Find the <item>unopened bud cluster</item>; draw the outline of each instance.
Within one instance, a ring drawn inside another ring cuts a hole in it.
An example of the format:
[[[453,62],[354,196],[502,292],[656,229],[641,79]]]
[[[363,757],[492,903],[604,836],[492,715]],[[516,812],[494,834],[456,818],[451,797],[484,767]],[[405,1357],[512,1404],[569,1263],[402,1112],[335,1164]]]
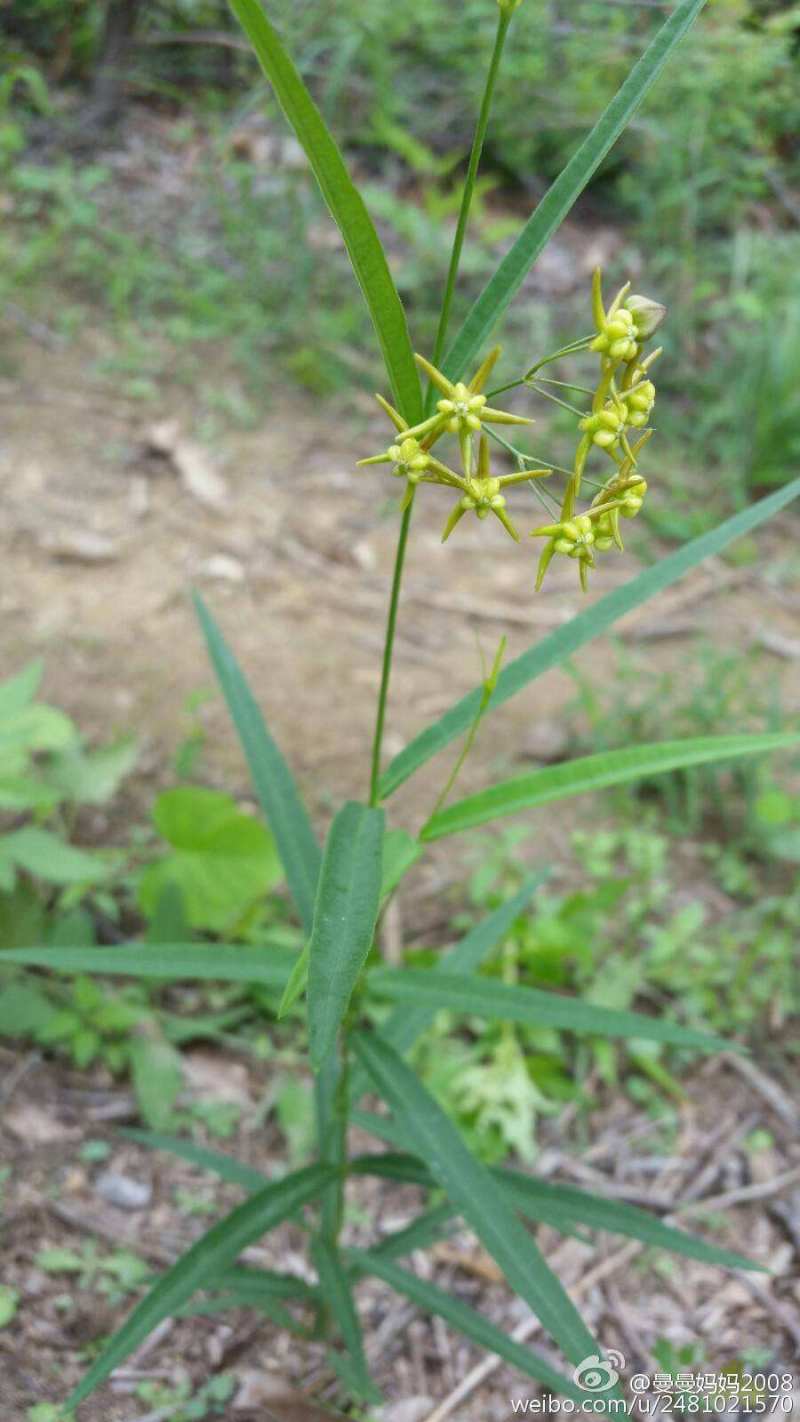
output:
[[[664,307],[646,297],[629,294],[625,285],[605,310],[599,270],[593,280],[594,335],[573,344],[572,349],[591,349],[600,355],[600,372],[590,411],[578,418],[578,439],[573,472],[567,483],[558,520],[533,528],[531,536],[547,539],[540,559],[536,584],[539,588],[551,560],[558,554],[577,560],[581,584],[585,588],[596,554],[622,547],[619,519],[634,517],[640,510],[648,487],[639,470],[637,457],[652,433],[648,426],[656,391],[648,373],[660,350],[643,357],[643,345],[665,315]],[[480,521],[492,514],[517,543],[520,536],[506,509],[505,489],[552,476],[555,465],[540,469],[521,467],[513,474],[492,473],[489,438],[493,426],[527,426],[531,419],[491,406],[483,390],[501,352],[498,346],[492,350],[468,382],[454,382],[420,354],[415,360],[439,397],[432,415],[412,427],[381,395],[376,398],[396,429],[397,438],[382,452],[359,462],[361,466],[388,464],[393,475],[406,483],[401,509],[407,509],[420,483],[446,486],[458,496],[445,522],[442,539],[446,540],[465,514],[473,512]],[[583,512],[576,509],[587,461],[594,448],[613,462],[615,468]],[[459,471],[435,457],[431,448],[446,435],[456,438],[460,460]],[[498,0],[502,8],[513,9],[520,0]],[[628,434],[633,430],[638,437],[632,446]],[[528,376],[513,384],[528,384]],[[556,355],[538,363],[537,370]]]
[[[632,518],[640,511],[648,487],[638,468],[638,457],[653,432],[648,427],[657,392],[648,372],[661,353],[660,347],[644,357],[643,347],[665,316],[665,307],[647,297],[629,294],[629,282],[619,292],[606,310],[603,299],[601,273],[598,269],[593,276],[592,303],[596,332],[588,347],[600,355],[600,372],[589,413],[579,420],[579,436],[572,475],[566,487],[558,523],[541,525],[532,534],[547,539],[540,558],[536,587],[540,587],[553,556],[563,554],[577,560],[581,586],[587,588],[589,570],[594,566],[596,554],[623,548],[620,532],[620,518]],[[616,464],[616,472],[604,482],[587,509],[576,516],[576,508],[589,455],[595,448]],[[632,446],[630,440],[631,430],[640,436]]]

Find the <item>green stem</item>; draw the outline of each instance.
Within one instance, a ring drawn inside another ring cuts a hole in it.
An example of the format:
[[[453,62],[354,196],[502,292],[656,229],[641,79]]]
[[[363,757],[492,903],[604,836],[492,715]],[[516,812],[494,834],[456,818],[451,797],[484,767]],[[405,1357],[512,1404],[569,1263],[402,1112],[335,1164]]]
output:
[[[444,349],[454,296],[455,288],[475,187],[477,175],[487,130],[495,87],[512,13],[500,10],[495,41],[474,136],[453,245],[435,343],[432,364],[439,366]],[[432,408],[434,389],[430,386],[427,399],[427,409]]]
[[[401,586],[410,524],[413,511],[414,494],[403,515],[397,544],[384,647],[381,682],[379,692],[372,751],[369,805],[376,807],[379,800],[379,783],[381,756],[388,694],[392,668],[394,643]]]
[[[337,1167],[340,1175],[323,1191],[316,1235],[334,1250],[338,1250],[338,1241],[344,1214],[344,1193],[347,1159],[347,1134],[349,1111],[349,1050],[346,1027],[342,1028],[337,1049],[331,1052],[315,1079],[315,1101],[317,1152],[320,1162]],[[322,1337],[328,1337],[336,1323],[327,1305],[322,1304],[318,1316],[318,1328]]]
[[[594,337],[588,336],[572,342],[538,361],[520,378],[488,392],[487,398],[490,402],[510,390],[519,388],[529,383],[535,374],[546,365],[570,355],[575,354],[587,349]]]

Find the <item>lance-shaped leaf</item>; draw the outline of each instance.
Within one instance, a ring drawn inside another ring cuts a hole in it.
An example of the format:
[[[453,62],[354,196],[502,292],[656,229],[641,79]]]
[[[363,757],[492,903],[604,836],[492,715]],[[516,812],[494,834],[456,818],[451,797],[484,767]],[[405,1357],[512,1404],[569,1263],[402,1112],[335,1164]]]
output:
[[[379,1278],[427,1312],[439,1316],[465,1336],[555,1392],[579,1400],[583,1397],[575,1386],[538,1354],[509,1337],[480,1314],[448,1293],[393,1263],[377,1250],[367,1251],[349,1249],[344,1252],[348,1263],[362,1274]]]
[[[598,1006],[579,999],[470,974],[435,974],[422,970],[379,968],[370,973],[369,984],[371,992],[414,1005],[420,1003],[435,1011],[443,1010],[485,1018],[598,1036],[657,1041],[709,1051],[730,1049],[731,1044],[711,1035],[685,1027],[663,1018]]]
[[[372,943],[380,900],[384,812],[348,801],[335,817],[328,835],[321,869],[309,955],[308,1002],[311,1065],[318,1071],[334,1043],[357,980]]]
[[[333,1177],[333,1172],[324,1165],[312,1165],[262,1189],[218,1222],[180,1257],[177,1263],[164,1274],[134,1309],[120,1329],[114,1334],[66,1402],[66,1409],[75,1409],[145,1339],[161,1320],[177,1312],[201,1288],[233,1262],[246,1247],[318,1195]]]
[[[631,746],[595,754],[514,777],[445,807],[430,820],[421,833],[422,839],[431,840],[472,828],[502,816],[516,813],[553,801],[683,768],[771,752],[796,745],[800,740],[798,733],[764,733],[766,734],[701,737]]]
[[[291,893],[306,932],[310,932],[321,856],[317,839],[287,763],[268,730],[258,705],[240,667],[203,599],[195,592],[194,603],[207,645],[209,654],[245,755],[256,794],[274,835]]]
[[[259,1170],[223,1153],[212,1151],[189,1140],[134,1128],[127,1128],[119,1132],[122,1136],[150,1149],[167,1151],[175,1156],[212,1173],[229,1183],[239,1185],[252,1192],[260,1190],[269,1183],[268,1178]]]
[[[528,1231],[500,1196],[490,1171],[471,1154],[450,1119],[394,1049],[376,1034],[359,1034],[353,1039],[356,1051],[378,1091],[397,1116],[402,1129],[430,1169],[432,1175],[502,1269],[510,1286],[526,1301],[567,1357],[575,1363],[600,1350],[556,1276],[549,1268]]]
[[[257,0],[230,0],[231,6],[243,28],[287,118],[306,153],[325,200],[343,236],[352,264],[368,306],[397,404],[410,426],[420,422],[423,413],[421,389],[408,333],[405,313],[392,279],[384,251],[363,200],[350,177],[337,146],[276,31]]]
[[[501,672],[490,704],[486,712],[487,716],[541,675],[566,660],[582,647],[609,629],[622,617],[674,583],[707,558],[719,554],[731,543],[775,515],[800,495],[800,482],[798,478],[672,553],[603,597],[597,602],[520,655]],[[483,688],[477,688],[454,704],[442,717],[425,729],[398,754],[386,769],[380,783],[381,797],[385,799],[432,757],[469,729],[481,702]]]
[[[476,969],[503,940],[510,930],[516,918],[524,911],[537,888],[544,882],[547,875],[539,871],[528,878],[517,893],[473,928],[452,948],[438,955],[435,964],[430,971],[435,973],[466,972]],[[405,1005],[392,1012],[382,1027],[381,1036],[401,1053],[407,1050],[434,1021],[436,1008],[420,1004],[412,1007]],[[351,1100],[357,1100],[367,1088],[366,1073],[357,1065],[351,1079]]]
[[[3,951],[3,961],[24,966],[36,966],[59,972],[138,977],[172,981],[195,980],[259,983],[269,988],[282,991],[296,961],[296,954],[281,946],[252,946],[239,944],[152,944],[135,942],[108,948],[69,946],[58,947],[40,946]]]
[[[554,1183],[505,1167],[492,1167],[490,1173],[508,1205],[536,1223],[546,1224],[564,1234],[572,1234],[581,1229],[599,1230],[636,1239],[647,1245],[725,1268],[737,1268],[757,1271],[765,1267],[746,1257],[693,1236],[664,1222],[646,1210],[619,1200],[607,1199],[562,1183]],[[377,1176],[430,1187],[436,1183],[425,1163],[414,1155],[387,1152],[355,1156],[348,1166],[352,1173]],[[421,1217],[419,1235],[426,1238],[425,1230],[442,1227],[446,1217],[437,1216],[431,1222]],[[406,1245],[398,1235],[397,1248],[389,1247],[393,1255]],[[375,1118],[379,1123],[376,1133],[383,1137],[382,1118]],[[676,1201],[674,1213],[680,1214],[680,1201]],[[407,1248],[425,1247],[412,1243]]]
[[[295,963],[285,988],[277,1012],[279,1020],[286,1015],[297,1000],[305,991],[307,985],[310,954],[309,944],[306,944]]]
[[[452,1228],[455,1212],[449,1201],[443,1201],[418,1216],[409,1224],[382,1237],[379,1243],[372,1246],[371,1252],[385,1259],[400,1258],[419,1249],[426,1249],[449,1233]]]
[[[492,329],[519,289],[531,266],[565,218],[601,162],[628,124],[672,53],[698,16],[706,0],[681,0],[634,67],[594,127],[540,202],[518,238],[471,309],[444,362],[445,373],[453,380],[458,380],[483,346]]]
[[[216,1277],[207,1279],[204,1285],[206,1289],[216,1291],[212,1297],[191,1301],[180,1310],[181,1317],[222,1312],[241,1307],[257,1308],[280,1327],[304,1337],[310,1337],[310,1332],[282,1305],[285,1300],[303,1303],[317,1303],[319,1295],[316,1289],[297,1277],[268,1270],[248,1268],[233,1268],[225,1270]]]

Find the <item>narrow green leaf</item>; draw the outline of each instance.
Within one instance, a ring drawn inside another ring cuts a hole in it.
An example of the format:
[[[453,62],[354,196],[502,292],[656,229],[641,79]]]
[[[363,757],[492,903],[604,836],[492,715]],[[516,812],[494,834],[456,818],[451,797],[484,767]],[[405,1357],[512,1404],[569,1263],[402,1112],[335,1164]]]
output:
[[[536,872],[528,878],[517,893],[472,929],[452,948],[438,955],[431,972],[437,974],[468,972],[479,967],[508,934],[516,918],[525,910],[533,895],[547,877],[545,872]],[[404,1006],[392,1013],[382,1027],[381,1036],[399,1052],[405,1052],[433,1022],[437,1009],[421,1004],[410,1007]]]
[[[268,1178],[260,1171],[239,1161],[233,1157],[206,1149],[191,1141],[134,1128],[125,1128],[120,1133],[123,1137],[150,1149],[167,1151],[181,1159],[215,1174],[228,1183],[240,1185],[249,1191],[259,1191],[269,1183]]]
[[[295,963],[281,999],[277,1013],[278,1019],[282,1019],[288,1012],[305,990],[307,985],[310,959],[310,946],[306,944]]]
[[[372,943],[379,904],[382,868],[383,812],[350,801],[342,807],[332,823],[325,848],[310,943],[308,1002],[311,1064],[317,1072],[332,1049],[353,990]]]
[[[319,1294],[318,1289],[297,1276],[259,1268],[235,1267],[224,1271],[207,1286],[238,1292],[243,1299],[249,1294],[254,1299],[261,1295],[284,1299],[318,1300]]]
[[[397,1148],[398,1152],[407,1152],[409,1145],[408,1138],[393,1117],[362,1110],[357,1108],[350,1111],[350,1124],[356,1126],[380,1140]]]
[[[344,1252],[348,1262],[365,1275],[380,1278],[398,1293],[408,1298],[425,1311],[439,1316],[465,1336],[559,1394],[581,1400],[586,1397],[571,1382],[534,1351],[513,1340],[473,1309],[439,1288],[391,1262],[377,1250],[366,1251],[349,1249]],[[591,1352],[596,1351],[596,1345],[592,1344]]]
[[[760,1271],[764,1267],[745,1256],[704,1241],[666,1224],[645,1210],[623,1202],[604,1198],[561,1183],[548,1182],[519,1171],[498,1167],[492,1172],[506,1199],[530,1219],[547,1224],[563,1232],[569,1232],[576,1225],[637,1239],[650,1246],[722,1267]],[[678,1200],[674,1212],[681,1212]]]
[[[276,31],[257,0],[230,0],[231,6],[247,36],[285,114],[309,160],[325,200],[343,236],[353,267],[367,303],[397,404],[410,425],[420,422],[423,414],[421,389],[408,333],[406,319],[380,240],[361,196],[352,181],[337,146]]]
[[[202,1299],[195,1299],[184,1305],[178,1312],[178,1316],[182,1318],[211,1315],[229,1312],[236,1308],[245,1307],[256,1310],[271,1321],[276,1327],[294,1335],[307,1338],[311,1336],[310,1330],[303,1328],[277,1298],[265,1293],[260,1294],[256,1297],[249,1297],[247,1291],[243,1295],[234,1289]]]
[[[524,911],[537,888],[543,883],[547,876],[545,872],[537,872],[529,877],[518,892],[467,933],[462,940],[451,949],[438,955],[432,971],[437,973],[466,972],[477,969],[508,933],[516,918]],[[436,1016],[436,1009],[424,1006],[403,1006],[392,1013],[382,1027],[381,1036],[399,1052],[405,1052],[430,1026]],[[357,1063],[351,1077],[351,1099],[356,1102],[367,1089],[368,1082],[365,1072]]]
[[[432,818],[421,832],[422,839],[431,840],[472,828],[504,815],[517,813],[548,802],[688,767],[766,753],[797,745],[800,733],[768,733],[764,734],[703,737],[630,746],[617,750],[598,753],[517,776],[447,806]]]
[[[221,1291],[208,1299],[190,1302],[180,1310],[180,1316],[216,1313],[242,1307],[257,1308],[279,1326],[302,1337],[309,1337],[308,1330],[302,1327],[283,1305],[283,1301],[317,1302],[319,1296],[317,1290],[294,1276],[258,1269],[234,1268],[223,1272],[217,1277],[206,1281],[205,1288]]]
[[[2,961],[25,966],[36,966],[59,972],[138,977],[175,981],[183,979],[257,983],[279,991],[283,990],[296,960],[296,954],[283,947],[252,947],[240,944],[151,944],[135,942],[107,948],[70,946],[58,947],[40,946],[3,950]]]
[[[371,1253],[388,1260],[402,1257],[419,1249],[426,1249],[447,1234],[454,1217],[455,1211],[449,1201],[445,1201],[419,1215],[408,1225],[385,1236],[376,1244],[372,1246]]]
[[[370,1379],[364,1353],[361,1329],[348,1278],[342,1263],[339,1251],[325,1239],[318,1237],[312,1243],[312,1255],[318,1276],[320,1293],[335,1320],[348,1353],[352,1366],[352,1379],[360,1396],[365,1399],[373,1399],[376,1391]]]
[[[353,1156],[348,1163],[348,1172],[352,1174],[391,1179],[405,1183],[419,1184],[428,1188],[435,1183],[425,1164],[415,1155],[396,1152],[373,1153]]]
[[[763,1267],[745,1256],[707,1242],[665,1224],[645,1210],[619,1201],[606,1199],[561,1183],[555,1184],[503,1166],[491,1170],[509,1203],[527,1217],[569,1234],[576,1225],[634,1238],[648,1245],[722,1267],[759,1270]],[[401,1149],[381,1154],[367,1153],[350,1159],[349,1173],[384,1176],[432,1188],[436,1183],[424,1163],[414,1156],[401,1152],[407,1139],[391,1118],[355,1110],[350,1122]],[[199,1147],[190,1142],[131,1128],[120,1131],[122,1136],[155,1149],[165,1149],[231,1183],[238,1184],[251,1191],[261,1189],[269,1181],[261,1172],[228,1156]],[[455,1211],[449,1204],[435,1207],[412,1224],[383,1238],[372,1250],[393,1258],[427,1246],[440,1235]]]
[[[368,981],[371,991],[415,1006],[420,1003],[435,1011],[446,1010],[450,1012],[598,1036],[660,1041],[707,1051],[730,1050],[733,1044],[713,1036],[658,1017],[596,1006],[580,999],[512,984],[478,975],[460,974],[435,974],[425,970],[378,968],[370,974]]]
[[[240,667],[203,599],[195,592],[194,604],[206,641],[210,658],[225,698],[247,761],[256,794],[275,838],[290,890],[306,933],[310,932],[321,856],[319,846],[306,811],[287,763],[267,728],[257,703]]]
[[[622,617],[674,583],[707,558],[721,553],[727,546],[776,514],[800,495],[800,482],[798,478],[667,556],[607,595],[520,655],[501,672],[486,715],[490,714],[542,674],[561,664],[582,647],[606,631]],[[397,755],[387,768],[380,782],[381,798],[385,799],[431,758],[469,729],[481,702],[483,688],[477,688],[456,703],[438,720],[424,730]]]
[[[493,1167],[490,1172],[507,1205],[533,1221],[548,1225],[565,1234],[574,1234],[577,1228],[586,1228],[634,1238],[649,1246],[726,1268],[759,1270],[764,1267],[747,1257],[707,1242],[661,1222],[657,1217],[633,1205],[585,1192],[562,1183],[554,1183],[504,1167]],[[414,1155],[387,1152],[360,1155],[352,1159],[349,1166],[351,1173],[389,1178],[430,1188],[436,1182],[424,1162]],[[377,1134],[383,1138],[383,1118],[376,1117],[379,1127]],[[392,1127],[394,1142],[400,1134]],[[680,1212],[680,1202],[676,1202],[675,1213]],[[409,1248],[425,1246],[413,1244]]]
[[[219,1221],[180,1257],[177,1263],[164,1274],[134,1309],[74,1390],[65,1405],[67,1410],[77,1408],[143,1340],[161,1320],[179,1310],[197,1290],[207,1286],[207,1281],[233,1262],[246,1247],[319,1194],[332,1177],[330,1169],[321,1165],[312,1165],[262,1189]]]
[[[511,1286],[528,1304],[568,1358],[576,1364],[599,1349],[558,1279],[547,1265],[529,1232],[500,1197],[490,1171],[470,1153],[452,1122],[393,1048],[376,1034],[359,1034],[353,1039],[356,1052],[372,1078],[377,1090],[395,1113],[402,1128],[436,1180],[499,1265]]]
[[[542,199],[498,269],[474,304],[445,359],[444,369],[453,380],[457,380],[480,351],[486,339],[522,284],[531,266],[562,222],[602,161],[628,124],[672,53],[696,19],[706,0],[681,0],[632,70],[594,127]]]

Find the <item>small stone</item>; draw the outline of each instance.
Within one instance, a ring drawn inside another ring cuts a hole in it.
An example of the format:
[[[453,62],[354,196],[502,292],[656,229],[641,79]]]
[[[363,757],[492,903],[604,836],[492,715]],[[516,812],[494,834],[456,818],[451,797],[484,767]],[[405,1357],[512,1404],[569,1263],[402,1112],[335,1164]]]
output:
[[[235,583],[243,583],[246,577],[245,568],[239,560],[226,554],[217,554],[209,557],[200,564],[198,570],[199,574],[210,579]]]
[[[43,532],[39,540],[40,547],[56,560],[92,564],[104,563],[117,560],[121,555],[121,546],[119,542],[102,534],[88,529],[83,530],[62,528],[57,530]]]
[[[553,763],[564,759],[569,749],[570,737],[568,729],[562,724],[554,720],[540,720],[531,726],[525,736],[520,749],[520,758],[549,763]]]
[[[137,1211],[145,1209],[149,1204],[152,1197],[152,1189],[150,1185],[113,1171],[102,1172],[95,1182],[95,1191],[105,1202],[119,1209],[129,1211]]]

